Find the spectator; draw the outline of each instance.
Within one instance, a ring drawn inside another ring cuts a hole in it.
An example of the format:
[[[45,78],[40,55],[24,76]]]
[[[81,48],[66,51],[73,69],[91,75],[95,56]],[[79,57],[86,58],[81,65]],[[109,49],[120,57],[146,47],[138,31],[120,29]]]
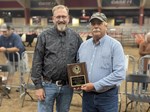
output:
[[[144,41],[140,43],[139,50],[140,57],[147,55],[150,55],[150,32],[146,34],[145,37]],[[147,68],[149,59],[144,59],[144,65],[143,70],[143,74],[147,74],[147,70],[148,66]],[[143,83],[143,89],[147,88],[147,84]]]
[[[10,84],[12,84],[13,76],[15,71],[14,69],[14,65],[15,67],[18,66],[18,58],[16,54],[14,53],[17,52],[20,54],[21,57],[22,52],[26,51],[25,50],[24,45],[22,43],[20,36],[13,32],[13,30],[12,30],[10,25],[4,23],[4,25],[3,23],[1,27],[2,35],[0,37],[0,52],[4,52],[6,56],[8,59],[8,63],[10,66],[10,74],[8,82]],[[6,88],[9,93],[10,91],[10,87],[8,87]]]

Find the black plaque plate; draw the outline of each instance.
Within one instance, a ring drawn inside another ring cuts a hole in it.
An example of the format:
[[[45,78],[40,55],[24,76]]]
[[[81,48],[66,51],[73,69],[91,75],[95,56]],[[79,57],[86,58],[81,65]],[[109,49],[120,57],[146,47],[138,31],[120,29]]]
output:
[[[88,83],[89,81],[88,82],[87,70],[85,62],[81,62],[83,63],[77,63],[69,64],[67,65],[68,75],[69,83],[71,87],[79,87],[84,84]]]

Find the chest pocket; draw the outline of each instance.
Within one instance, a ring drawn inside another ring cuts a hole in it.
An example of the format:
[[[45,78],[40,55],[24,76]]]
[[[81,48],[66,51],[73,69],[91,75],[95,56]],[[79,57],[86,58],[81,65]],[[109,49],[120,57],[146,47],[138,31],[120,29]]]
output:
[[[112,57],[110,55],[106,56],[107,55],[102,55],[101,60],[102,58],[102,62],[101,67],[103,69],[108,69],[112,68]]]

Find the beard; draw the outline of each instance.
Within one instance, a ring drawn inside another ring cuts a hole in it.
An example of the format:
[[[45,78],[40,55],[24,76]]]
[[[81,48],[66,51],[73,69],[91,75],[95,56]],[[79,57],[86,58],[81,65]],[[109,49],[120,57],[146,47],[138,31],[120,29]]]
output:
[[[66,30],[67,26],[66,24],[57,24],[57,28],[59,32],[60,30],[62,32]]]

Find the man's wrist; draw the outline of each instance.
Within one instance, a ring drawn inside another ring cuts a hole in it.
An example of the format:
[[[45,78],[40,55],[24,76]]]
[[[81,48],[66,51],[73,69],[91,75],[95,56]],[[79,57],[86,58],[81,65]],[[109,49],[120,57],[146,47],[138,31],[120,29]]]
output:
[[[9,50],[6,48],[5,51],[6,52]]]

